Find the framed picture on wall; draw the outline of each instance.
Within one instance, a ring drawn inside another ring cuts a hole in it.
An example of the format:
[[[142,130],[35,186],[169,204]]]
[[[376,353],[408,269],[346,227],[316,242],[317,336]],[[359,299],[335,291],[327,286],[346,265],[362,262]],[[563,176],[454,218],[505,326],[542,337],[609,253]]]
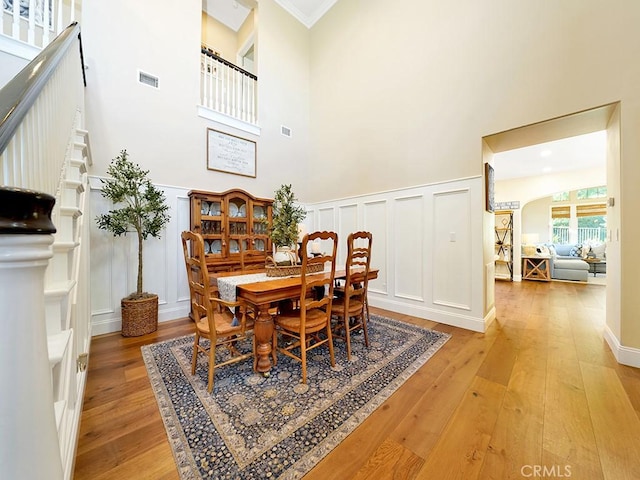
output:
[[[484,171],[485,181],[486,209],[489,212],[493,213],[495,209],[494,190],[494,171],[493,167],[489,164],[485,162],[485,173]]]
[[[212,170],[256,178],[256,142],[223,132],[208,128],[207,131],[207,169]]]

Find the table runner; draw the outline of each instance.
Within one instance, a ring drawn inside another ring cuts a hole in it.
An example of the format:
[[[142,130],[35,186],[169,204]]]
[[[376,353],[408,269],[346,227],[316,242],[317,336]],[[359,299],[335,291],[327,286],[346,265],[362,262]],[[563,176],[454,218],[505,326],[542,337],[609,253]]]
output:
[[[256,273],[252,274],[243,274],[235,276],[219,277],[216,279],[218,287],[220,298],[225,301],[232,302],[236,302],[236,288],[238,285],[273,280],[273,277],[268,277],[266,273]]]

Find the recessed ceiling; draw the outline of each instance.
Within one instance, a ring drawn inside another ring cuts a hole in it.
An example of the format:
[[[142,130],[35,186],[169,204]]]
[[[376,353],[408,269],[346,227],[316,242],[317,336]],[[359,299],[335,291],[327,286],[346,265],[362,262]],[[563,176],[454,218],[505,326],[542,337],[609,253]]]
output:
[[[237,32],[251,10],[256,5],[256,0],[202,0],[202,9],[210,16],[216,19],[230,28]],[[278,4],[299,21],[309,29],[335,4],[337,0],[274,0]]]
[[[495,180],[504,180],[516,178],[536,176],[559,173],[574,170],[606,166],[606,131],[600,131],[553,141],[510,150],[494,154]]]
[[[233,0],[202,0],[202,10],[204,11],[210,16],[216,19],[231,29],[237,32],[247,17],[251,10],[241,2]]]
[[[278,4],[286,10],[308,28],[310,28],[335,4],[337,0],[275,0]]]

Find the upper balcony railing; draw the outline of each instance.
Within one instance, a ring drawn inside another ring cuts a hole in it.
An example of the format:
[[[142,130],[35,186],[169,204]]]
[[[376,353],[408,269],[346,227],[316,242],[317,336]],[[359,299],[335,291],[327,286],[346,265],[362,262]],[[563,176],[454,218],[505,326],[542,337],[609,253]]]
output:
[[[70,24],[76,20],[80,4],[77,5],[75,0],[3,0],[2,20],[0,33],[17,41],[40,50],[44,48],[60,33]]]
[[[220,57],[206,47],[202,47],[201,52],[201,105],[215,111],[251,124],[257,124],[257,76]]]

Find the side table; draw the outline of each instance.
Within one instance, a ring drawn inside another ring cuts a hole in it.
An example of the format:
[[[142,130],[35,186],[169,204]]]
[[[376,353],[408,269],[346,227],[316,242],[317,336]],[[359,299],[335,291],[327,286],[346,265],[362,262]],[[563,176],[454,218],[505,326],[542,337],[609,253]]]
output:
[[[522,270],[522,279],[526,280],[551,281],[550,263],[549,265],[550,258],[547,256],[523,256],[522,259],[523,263]]]
[[[589,273],[593,273],[595,278],[597,273],[601,273],[606,274],[606,260],[595,258],[586,258],[584,259],[589,265]]]

